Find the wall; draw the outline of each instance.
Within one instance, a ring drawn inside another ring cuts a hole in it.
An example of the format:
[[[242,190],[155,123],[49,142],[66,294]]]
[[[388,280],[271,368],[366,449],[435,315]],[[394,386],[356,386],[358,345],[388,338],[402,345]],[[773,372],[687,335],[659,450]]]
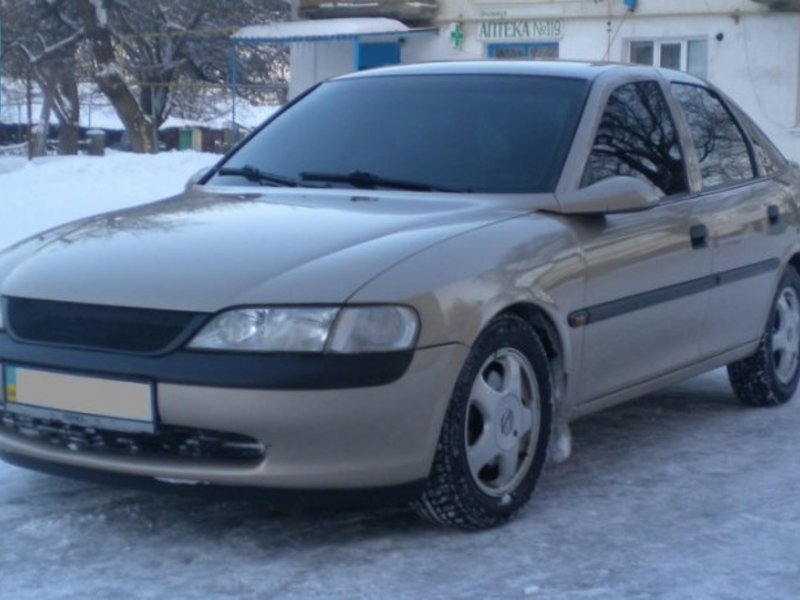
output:
[[[513,10],[519,13],[527,11],[531,14],[572,18],[585,17],[606,17],[610,9],[613,14],[620,14],[626,10],[622,0],[601,0],[597,2],[593,0],[499,0],[439,0],[438,19],[443,20],[487,16],[479,14],[500,10]],[[641,16],[712,14],[730,14],[736,11],[743,13],[758,13],[767,12],[767,7],[750,0],[639,0],[636,13]]]
[[[434,25],[440,28],[440,35],[409,38],[402,50],[402,63],[448,60],[480,59],[486,57],[486,44],[476,38],[481,21],[538,18],[558,18],[563,26],[559,51],[562,59],[627,61],[628,42],[633,39],[654,39],[699,37],[707,39],[709,52],[708,79],[725,91],[745,109],[791,159],[800,161],[800,13],[776,12],[750,0],[640,0],[635,13],[629,13],[621,0],[529,0],[525,2],[504,0],[440,0],[439,14]],[[323,78],[351,71],[353,60],[352,42],[292,45],[290,97]],[[463,43],[457,49],[450,35],[455,22],[460,24],[464,35]],[[715,39],[721,32],[722,42]]]
[[[518,18],[556,18],[562,20],[563,30],[559,49],[561,59],[627,61],[628,42],[633,39],[706,38],[709,50],[708,79],[726,92],[748,112],[789,157],[800,162],[800,13],[769,11],[755,2],[729,0],[681,1],[664,2],[641,0],[635,13],[626,13],[621,1],[609,3],[530,0],[524,4],[495,0],[482,0],[479,4],[456,0],[443,2],[439,25],[442,34],[412,57],[419,60],[443,59],[452,60],[482,58],[486,56],[486,45],[476,38],[480,22],[490,19],[511,20]],[[455,49],[449,34],[454,22],[462,23],[464,37],[461,48]],[[673,11],[682,14],[667,16],[663,13]],[[700,10],[707,3],[713,10]],[[724,37],[721,41],[716,40],[718,33]],[[612,11],[609,29],[609,7]]]
[[[354,50],[353,41],[332,41],[330,42],[308,43],[296,43],[291,45],[290,60],[291,77],[289,87],[289,99],[293,98],[306,89],[318,82],[327,78],[347,73],[352,72],[354,61]]]

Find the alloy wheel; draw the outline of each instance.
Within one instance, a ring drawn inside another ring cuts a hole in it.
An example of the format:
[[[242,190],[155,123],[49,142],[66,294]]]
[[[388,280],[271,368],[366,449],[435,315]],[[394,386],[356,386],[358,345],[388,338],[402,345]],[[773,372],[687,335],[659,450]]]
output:
[[[535,373],[529,361],[518,351],[512,348],[503,348],[496,352],[484,362],[471,387],[465,425],[467,460],[474,482],[486,494],[495,497],[500,497],[513,491],[525,476],[533,459],[539,435],[540,396]]]
[[[794,378],[798,365],[798,354],[800,350],[800,302],[797,294],[793,287],[785,287],[776,300],[775,307],[775,314],[771,339],[772,358],[776,376],[782,383],[787,384]]]

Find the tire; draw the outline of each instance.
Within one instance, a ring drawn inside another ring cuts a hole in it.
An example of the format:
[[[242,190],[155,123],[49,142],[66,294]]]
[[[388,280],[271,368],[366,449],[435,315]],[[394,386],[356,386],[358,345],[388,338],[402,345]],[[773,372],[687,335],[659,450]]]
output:
[[[781,279],[760,344],[755,353],[746,358],[728,365],[727,369],[731,385],[738,399],[745,405],[757,407],[768,407],[781,405],[789,401],[795,392],[800,378],[800,277],[794,268],[788,267]]]
[[[494,319],[479,337],[463,366],[453,392],[440,435],[432,469],[421,497],[411,507],[422,517],[437,524],[462,529],[483,529],[504,523],[529,500],[545,463],[553,412],[549,363],[543,347],[534,329],[524,319],[507,313]]]

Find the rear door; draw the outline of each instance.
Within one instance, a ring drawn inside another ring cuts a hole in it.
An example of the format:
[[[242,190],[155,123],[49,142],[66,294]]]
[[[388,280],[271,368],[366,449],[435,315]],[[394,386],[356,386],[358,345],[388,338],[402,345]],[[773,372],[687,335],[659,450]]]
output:
[[[682,108],[695,151],[701,187],[697,200],[700,218],[707,231],[712,253],[712,268],[716,285],[709,291],[709,310],[703,329],[701,349],[703,356],[712,356],[737,349],[758,339],[763,331],[777,278],[780,262],[791,244],[792,236],[789,224],[795,218],[790,206],[790,185],[776,177],[780,170],[779,158],[765,140],[752,139],[746,134],[745,125],[721,96],[711,89],[698,85],[676,82],[671,84],[672,92]]]

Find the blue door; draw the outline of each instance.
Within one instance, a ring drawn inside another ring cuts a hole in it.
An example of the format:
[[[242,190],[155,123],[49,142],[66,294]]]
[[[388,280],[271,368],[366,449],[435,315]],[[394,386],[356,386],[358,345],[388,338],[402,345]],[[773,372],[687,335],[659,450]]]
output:
[[[381,43],[362,43],[356,40],[355,45],[355,70],[362,70],[387,65],[400,64],[400,47],[397,42]]]

